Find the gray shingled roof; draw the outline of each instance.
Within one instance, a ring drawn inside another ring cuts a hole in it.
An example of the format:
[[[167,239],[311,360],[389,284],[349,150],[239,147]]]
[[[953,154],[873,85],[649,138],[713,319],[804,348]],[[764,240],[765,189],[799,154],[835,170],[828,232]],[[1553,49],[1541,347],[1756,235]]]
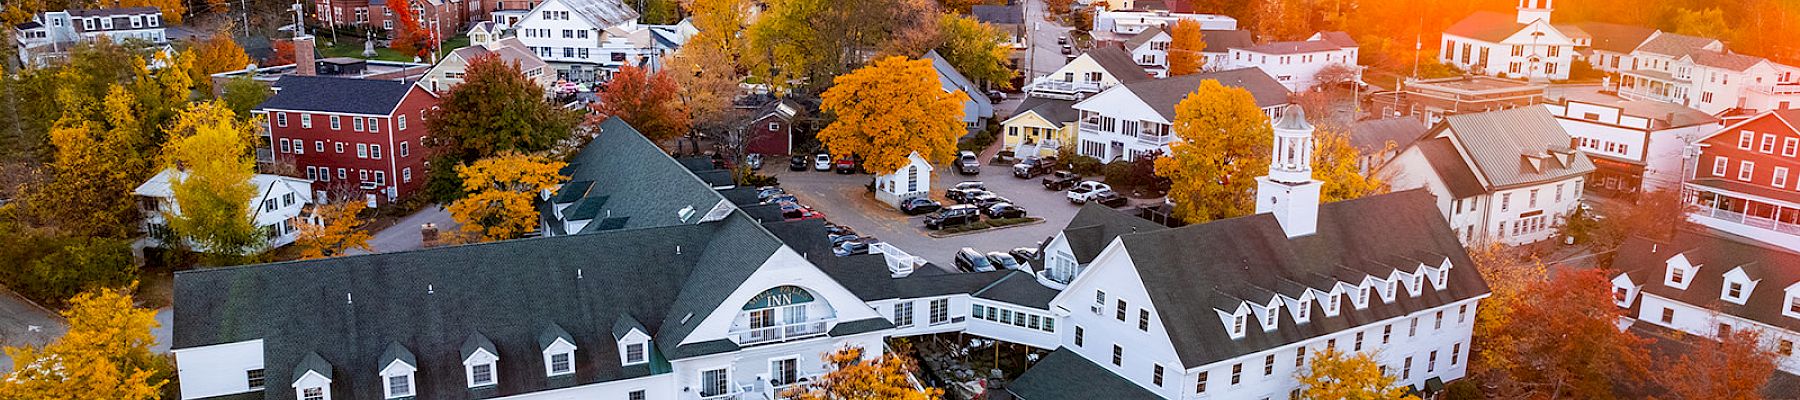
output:
[[[1093,399],[1146,400],[1159,400],[1163,398],[1064,347],[1060,347],[1032,366],[1007,386],[1006,391],[1022,400],[1089,400]]]
[[[510,395],[666,372],[667,362],[621,368],[612,329],[622,314],[641,320],[654,338],[653,361],[667,354],[696,355],[733,348],[721,346],[675,347],[713,309],[736,309],[719,303],[781,245],[777,239],[741,213],[716,222],[518,240],[411,251],[180,272],[175,279],[174,349],[263,339],[266,367],[272,371],[339,368],[333,386],[333,398],[360,399],[379,392],[382,355],[395,342],[414,353],[421,376],[462,377],[462,354],[490,346],[499,357],[499,384],[486,392],[471,392],[461,379],[420,379],[420,398],[459,399]],[[577,347],[575,376],[548,380],[542,374],[541,337],[568,337]],[[270,388],[289,387],[292,378],[272,374],[267,379]],[[293,391],[272,390],[264,394],[270,399],[292,399]]]
[[[316,76],[284,75],[273,84],[276,93],[255,108],[261,110],[287,110],[377,115],[389,115],[410,91],[415,87],[415,83],[406,81]]]
[[[1328,41],[1320,40],[1316,41],[1297,41],[1273,42],[1241,49],[1245,51],[1267,54],[1283,55],[1307,53],[1333,51],[1342,49],[1338,46]]]
[[[1124,49],[1128,50],[1134,50],[1146,43],[1152,40],[1158,35],[1164,32],[1162,26],[1158,25],[1153,25],[1146,28],[1138,34],[1127,40],[1123,45]]]
[[[1074,123],[1079,117],[1079,112],[1071,107],[1077,102],[1072,100],[1053,99],[1033,96],[1029,96],[1017,106],[1017,115],[1029,111],[1060,126],[1067,123]]]
[[[398,342],[391,342],[382,354],[380,360],[377,364],[380,368],[384,368],[396,360],[413,366],[417,366],[417,361],[412,352]]]
[[[956,69],[935,50],[931,50],[921,58],[932,60],[933,66],[937,72],[942,88],[947,91],[956,90],[962,90],[967,98],[964,101],[965,113],[963,121],[974,121],[980,118],[992,118],[994,113],[992,101],[986,96],[984,91]]]
[[[1370,323],[1390,319],[1487,294],[1489,290],[1453,232],[1438,212],[1431,193],[1417,189],[1321,205],[1317,233],[1289,239],[1272,214],[1261,214],[1119,237],[1153,303],[1183,365],[1198,366],[1271,349]],[[1233,309],[1244,300],[1263,302],[1277,294],[1298,298],[1306,289],[1329,289],[1338,281],[1359,282],[1366,276],[1386,277],[1396,269],[1412,273],[1420,264],[1437,265],[1447,259],[1453,265],[1446,290],[1425,289],[1418,297],[1399,296],[1391,303],[1375,300],[1362,310],[1346,306],[1338,316],[1329,317],[1318,307],[1309,323],[1296,325],[1292,319],[1282,319],[1276,331],[1252,330],[1242,339],[1231,339],[1216,309]]]
[[[1202,53],[1226,53],[1229,49],[1249,47],[1254,45],[1253,34],[1247,30],[1204,30],[1202,39],[1206,46]]]
[[[1118,236],[1126,234],[1159,230],[1167,227],[1142,218],[1138,218],[1112,208],[1097,204],[1088,204],[1081,207],[1062,232],[1078,264],[1087,264]]]
[[[1015,305],[1037,308],[1043,310],[1049,310],[1049,303],[1060,291],[1045,286],[1037,282],[1035,275],[1024,271],[1012,270],[988,285],[972,293],[974,297],[992,300]]]
[[[1466,113],[1447,116],[1444,123],[1452,134],[1456,136],[1459,147],[1473,162],[1476,172],[1485,178],[1488,188],[1493,189],[1551,181],[1592,172],[1595,167],[1585,154],[1570,147],[1571,139],[1562,126],[1547,110],[1541,107],[1522,107],[1513,109],[1476,113]],[[1540,165],[1534,167],[1532,158],[1540,160]]]
[[[1201,82],[1208,80],[1216,80],[1224,86],[1247,89],[1254,97],[1259,108],[1264,108],[1288,103],[1290,92],[1288,88],[1255,66],[1231,70],[1210,72],[1172,77],[1125,84],[1123,86],[1170,121],[1175,119],[1175,105],[1200,86]]]
[[[1319,33],[1324,40],[1342,48],[1355,48],[1359,47],[1358,43],[1346,32],[1340,31],[1324,31]]]
[[[1713,39],[1665,32],[1658,32],[1636,48],[1636,50],[1678,58],[1687,55],[1691,52],[1705,48],[1719,42]]]
[[[1687,55],[1696,64],[1709,67],[1720,68],[1741,72],[1765,61],[1764,58],[1733,53],[1705,50],[1696,50]]]
[[[1656,295],[1699,307],[1704,307],[1792,331],[1800,331],[1800,320],[1783,315],[1784,289],[1800,282],[1800,255],[1788,250],[1736,240],[1717,234],[1688,231],[1681,231],[1668,241],[1660,242],[1640,237],[1631,238],[1621,245],[1615,264],[1617,268],[1631,273],[1635,284],[1643,285],[1642,292]],[[1740,267],[1756,284],[1744,305],[1721,301],[1725,274]],[[1665,286],[1662,281],[1668,260],[1678,254],[1684,255],[1692,264],[1705,266],[1693,273],[1687,290]]]
[[[1430,138],[1417,142],[1418,148],[1437,176],[1446,186],[1452,197],[1456,199],[1467,198],[1485,193],[1486,189],[1474,172],[1461,156],[1451,139],[1445,138]]]
[[[1023,10],[1021,6],[1016,4],[1008,5],[990,5],[983,4],[971,6],[970,13],[973,17],[982,22],[990,24],[1024,24]]]
[[[1126,84],[1153,80],[1154,78],[1133,60],[1129,52],[1119,47],[1111,46],[1101,46],[1096,48],[1088,50],[1085,54],[1121,83]]]
[[[1415,118],[1407,117],[1397,117],[1392,118],[1357,121],[1351,128],[1351,144],[1366,153],[1384,148],[1388,142],[1395,143],[1395,150],[1404,149],[1423,136],[1428,129],[1422,122]]]

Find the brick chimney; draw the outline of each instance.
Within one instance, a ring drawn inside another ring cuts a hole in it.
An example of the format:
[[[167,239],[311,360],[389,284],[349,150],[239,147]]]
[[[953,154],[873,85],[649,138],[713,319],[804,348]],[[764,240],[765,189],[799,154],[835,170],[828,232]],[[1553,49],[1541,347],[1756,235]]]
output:
[[[296,65],[296,75],[308,76],[312,76],[316,75],[316,66],[314,50],[315,46],[314,41],[314,37],[310,35],[300,35],[293,38],[294,48],[294,57]]]

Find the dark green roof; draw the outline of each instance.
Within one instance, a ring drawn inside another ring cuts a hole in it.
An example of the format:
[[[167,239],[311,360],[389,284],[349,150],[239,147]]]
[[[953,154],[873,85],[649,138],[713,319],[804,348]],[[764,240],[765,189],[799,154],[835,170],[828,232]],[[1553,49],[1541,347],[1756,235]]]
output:
[[[592,180],[583,180],[581,181],[572,181],[567,183],[562,186],[553,198],[553,203],[561,204],[572,203],[584,197],[593,184]]]
[[[551,207],[540,207],[540,213],[548,228],[547,234],[554,235],[595,232],[603,230],[676,225],[695,221],[681,221],[677,211],[690,207],[702,214],[724,201],[724,197],[712,189],[713,184],[702,179],[622,120],[615,117],[601,123],[599,133],[568,161],[571,166],[567,174],[570,186],[579,182],[592,182],[582,199],[571,209],[565,209],[562,218],[558,218]],[[610,224],[587,224],[578,232],[566,232],[566,222],[606,217],[624,218]],[[712,169],[710,158],[703,163],[695,162],[694,167]],[[603,202],[588,204],[593,198],[605,198]],[[558,203],[566,203],[562,197],[558,192]]]
[[[1066,348],[1058,348],[1032,366],[1007,386],[1007,391],[1022,400],[1056,400],[1129,399],[1162,400],[1159,396]]]

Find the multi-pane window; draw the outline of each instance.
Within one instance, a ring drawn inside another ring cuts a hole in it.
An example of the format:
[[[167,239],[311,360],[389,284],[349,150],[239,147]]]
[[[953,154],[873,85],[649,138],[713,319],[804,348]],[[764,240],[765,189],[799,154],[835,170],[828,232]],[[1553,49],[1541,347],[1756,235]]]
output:
[[[276,112],[276,125],[279,127],[287,127],[288,124],[287,115],[285,112]]]
[[[930,324],[936,324],[943,323],[948,321],[948,299],[937,299],[930,302]]]
[[[1127,308],[1128,310],[1127,302],[1122,299],[1118,299],[1116,307],[1116,319],[1119,321],[1125,321],[1127,317]]]
[[[1747,130],[1740,132],[1740,136],[1738,144],[1738,148],[1742,150],[1750,150],[1755,139],[1755,133]]]
[[[360,132],[364,130],[364,122],[361,118],[355,117],[351,117],[353,124],[353,131],[357,131]]]
[[[480,386],[494,383],[493,374],[493,364],[476,364],[471,367],[471,386]]]
[[[1139,317],[1139,321],[1138,328],[1142,331],[1147,331],[1149,326],[1150,320],[1150,312],[1146,309],[1140,309]]]
[[[1754,162],[1746,160],[1740,161],[1740,169],[1738,172],[1738,180],[1748,181],[1753,178]]]
[[[398,144],[398,155],[401,157],[408,157],[410,154],[410,149],[409,142],[403,141]]]
[[[1661,314],[1661,321],[1666,324],[1672,322],[1674,314],[1674,310],[1669,308],[1664,308]]]
[[[1501,197],[1501,212],[1509,211],[1510,207],[1510,197],[1511,193],[1503,193]]]
[[[1238,363],[1233,365],[1232,369],[1231,384],[1234,385],[1241,383],[1241,377],[1243,365],[1242,363]]]
[[[1760,152],[1768,154],[1773,154],[1775,149],[1775,142],[1776,136],[1772,134],[1763,134],[1759,149]]]
[[[1406,357],[1403,362],[1402,376],[1401,379],[1410,379],[1410,369],[1412,365],[1413,357]]]
[[[1112,363],[1116,366],[1122,366],[1123,360],[1123,350],[1121,346],[1114,344],[1112,351]]]
[[[367,130],[371,133],[375,133],[379,132],[379,127],[377,119],[370,116],[367,120]]]
[[[1732,299],[1737,299],[1742,297],[1743,284],[1740,282],[1729,282],[1727,284],[1726,297]]]
[[[340,117],[335,115],[331,115],[333,116],[329,116],[329,125],[331,130],[342,130],[341,126]]]
[[[312,127],[311,118],[311,114],[303,113],[301,115],[301,124],[303,128],[309,129]]]
[[[1450,364],[1453,366],[1457,365],[1460,359],[1461,343],[1457,343],[1453,345]]]
[[[1080,347],[1084,345],[1084,330],[1081,326],[1076,326],[1074,333],[1074,342],[1076,346]]]
[[[1440,310],[1435,313],[1434,330],[1441,330],[1444,317],[1444,310]]]
[[[1163,366],[1159,365],[1153,365],[1153,385],[1158,386],[1162,386],[1164,379],[1164,370]]]
[[[1207,387],[1208,375],[1208,371],[1201,371],[1198,375],[1198,377],[1195,390],[1197,394],[1205,394]]]
[[[1275,361],[1276,357],[1273,353],[1265,356],[1265,363],[1264,372],[1265,376],[1272,375]]]
[[[1303,367],[1306,357],[1306,353],[1307,349],[1303,346],[1296,349],[1295,356],[1295,368],[1298,369]]]
[[[1419,318],[1415,317],[1410,320],[1409,333],[1409,337],[1417,336],[1416,335],[1418,324],[1418,319]]]
[[[728,393],[728,378],[726,368],[702,371],[700,395],[706,397],[720,396]]]
[[[640,363],[646,361],[645,356],[646,343],[634,343],[626,345],[625,351],[625,359],[626,363]]]
[[[646,400],[646,390],[635,390],[628,393],[628,400]]]
[[[1788,168],[1784,167],[1775,167],[1773,170],[1773,174],[1771,182],[1772,186],[1779,188],[1785,187],[1788,175]]]
[[[397,397],[408,396],[412,394],[411,384],[409,376],[402,375],[396,376],[388,377],[388,397],[393,398]]]
[[[550,369],[552,374],[563,374],[572,372],[572,367],[571,354],[566,352],[554,354],[550,357]]]
[[[1713,176],[1723,177],[1726,176],[1728,163],[1728,158],[1720,156],[1715,158],[1715,160],[1712,171]]]
[[[1353,351],[1361,351],[1364,337],[1364,332],[1360,332],[1355,333],[1354,338],[1353,347]]]
[[[371,158],[376,159],[382,159],[383,155],[380,144],[371,144],[370,147]]]
[[[323,388],[317,387],[310,387],[302,390],[302,400],[322,400],[325,398]]]
[[[1427,372],[1435,372],[1435,364],[1437,357],[1438,351],[1434,350],[1428,354],[1427,367]]]
[[[252,390],[259,390],[264,388],[265,384],[265,369],[255,369],[246,371],[246,373],[248,388]]]
[[[368,144],[356,144],[356,150],[357,158],[367,158],[369,154]]]
[[[895,304],[893,315],[893,319],[896,326],[910,326],[913,322],[913,303],[909,301]],[[981,307],[979,304],[974,307]]]

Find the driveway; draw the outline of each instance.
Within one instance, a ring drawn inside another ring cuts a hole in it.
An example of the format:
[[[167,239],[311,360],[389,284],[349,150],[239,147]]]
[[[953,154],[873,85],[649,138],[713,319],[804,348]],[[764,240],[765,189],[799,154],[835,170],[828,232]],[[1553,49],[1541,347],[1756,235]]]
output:
[[[43,308],[4,288],[0,288],[0,347],[42,346],[63,335],[67,330],[67,323],[62,317],[51,311]],[[4,352],[0,352],[0,372],[10,371],[14,362]]]
[[[460,225],[453,220],[449,212],[440,205],[432,204],[411,215],[404,217],[393,225],[374,234],[370,242],[373,252],[367,252],[356,249],[352,249],[348,254],[361,254],[394,252],[419,249],[423,247],[423,238],[419,228],[424,224],[429,223],[435,224],[440,232],[448,232],[459,229]]]
[[[963,247],[970,247],[982,252],[1005,251],[1018,247],[1034,247],[1052,237],[1067,225],[1080,206],[1067,202],[1063,191],[1050,191],[1043,189],[1038,178],[1021,179],[1011,176],[1009,166],[985,165],[979,176],[961,176],[947,168],[940,168],[931,185],[933,198],[947,205],[954,203],[942,198],[944,189],[964,180],[982,180],[989,190],[1028,210],[1028,216],[1045,219],[1042,223],[943,238],[931,238],[923,226],[924,216],[909,216],[876,201],[866,187],[873,176],[861,174],[850,175],[813,171],[788,171],[784,168],[764,170],[777,176],[786,191],[795,195],[801,204],[824,213],[831,222],[851,227],[860,234],[872,236],[943,267],[950,267],[956,251]]]

